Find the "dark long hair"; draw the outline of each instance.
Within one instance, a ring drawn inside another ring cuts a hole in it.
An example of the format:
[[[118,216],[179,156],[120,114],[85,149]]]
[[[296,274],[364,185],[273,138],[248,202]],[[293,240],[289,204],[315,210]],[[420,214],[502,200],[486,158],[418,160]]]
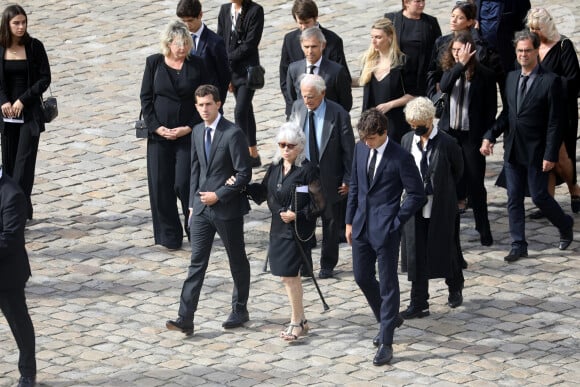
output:
[[[476,50],[476,46],[470,32],[466,31],[460,31],[451,39],[447,48],[443,54],[441,60],[441,67],[443,71],[449,70],[456,65],[455,58],[453,57],[452,48],[454,43],[457,42],[464,44],[471,43],[472,50]],[[466,69],[465,74],[467,80],[471,80],[473,77],[477,60],[477,56],[474,54],[466,65]]]
[[[11,46],[13,42],[11,33],[10,28],[10,22],[15,16],[22,15],[26,18],[26,21],[28,21],[26,13],[24,9],[20,5],[16,4],[13,4],[6,7],[3,12],[0,24],[0,46],[7,48]],[[17,44],[22,45],[26,44],[31,40],[30,36],[27,31]]]
[[[252,2],[252,0],[242,0],[241,14],[237,21],[235,28],[236,32],[237,32],[238,36],[241,36],[243,32],[242,28],[243,22],[246,16],[248,10]]]

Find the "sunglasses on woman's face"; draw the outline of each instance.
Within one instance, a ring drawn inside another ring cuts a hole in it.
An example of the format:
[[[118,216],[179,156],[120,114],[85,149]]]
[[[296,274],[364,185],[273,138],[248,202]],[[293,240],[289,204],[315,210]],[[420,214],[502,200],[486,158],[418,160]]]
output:
[[[293,150],[296,146],[296,144],[287,143],[283,142],[279,142],[278,145],[281,149],[288,148],[289,150]]]

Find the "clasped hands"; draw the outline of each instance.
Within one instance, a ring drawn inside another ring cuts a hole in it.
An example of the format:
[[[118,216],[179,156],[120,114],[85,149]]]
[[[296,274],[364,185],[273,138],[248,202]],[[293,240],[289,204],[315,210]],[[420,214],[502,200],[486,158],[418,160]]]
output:
[[[191,133],[192,129],[188,126],[182,126],[171,129],[161,126],[154,132],[164,138],[168,140],[175,140],[190,133]]]
[[[6,103],[1,106],[2,114],[5,117],[9,118],[13,118],[20,117],[22,114],[24,106],[21,102],[20,100],[16,100],[13,105],[9,102]]]

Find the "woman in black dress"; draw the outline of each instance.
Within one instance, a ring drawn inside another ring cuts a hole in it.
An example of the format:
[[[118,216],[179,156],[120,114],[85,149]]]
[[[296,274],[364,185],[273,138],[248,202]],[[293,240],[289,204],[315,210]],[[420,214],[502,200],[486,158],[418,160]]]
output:
[[[405,56],[399,49],[395,30],[391,19],[384,18],[376,21],[373,25],[371,31],[371,45],[363,57],[362,64],[362,70],[359,83],[363,88],[363,98],[362,111],[375,107],[386,116],[389,122],[389,138],[399,143],[403,135],[410,130],[409,126],[404,117],[403,109],[407,102],[413,98],[414,91],[408,89],[406,80],[405,63]]]
[[[280,337],[287,341],[293,341],[306,334],[309,328],[304,314],[302,281],[299,272],[304,261],[294,235],[296,234],[305,253],[309,256],[315,243],[314,233],[316,226],[316,219],[324,209],[325,204],[317,166],[306,161],[304,151],[306,140],[303,132],[299,125],[293,122],[287,122],[279,130],[276,137],[278,150],[261,184],[255,183],[248,186],[248,192],[255,202],[260,203],[266,200],[272,215],[268,253],[272,274],[282,278],[291,305],[291,320],[287,330],[281,332]]]
[[[147,168],[149,192],[155,244],[159,244],[171,249],[179,249],[182,244],[184,227],[189,236],[187,222],[189,215],[189,201],[191,162],[191,133],[194,126],[202,121],[195,107],[195,99],[194,94],[197,87],[210,82],[206,77],[205,65],[201,58],[189,54],[194,43],[186,25],[178,20],[168,24],[161,36],[162,53],[152,55],[147,58],[140,94],[142,110],[149,134],[147,142]],[[184,226],[181,223],[177,202],[181,204]]]
[[[51,80],[50,66],[44,46],[40,41],[30,36],[27,31],[27,16],[23,8],[18,5],[10,5],[3,11],[0,27],[0,54],[2,59],[0,63],[0,102],[3,118],[0,122],[2,157],[4,172],[15,180],[25,193],[27,201],[27,218],[32,220],[33,212],[31,196],[34,181],[35,167],[40,135],[45,129],[41,104],[42,93],[49,87]]]
[[[225,41],[232,77],[229,90],[234,93],[236,103],[234,111],[236,124],[244,131],[248,140],[252,167],[260,166],[261,162],[257,147],[256,132],[257,128],[252,103],[255,91],[247,87],[247,72],[249,66],[256,66],[260,64],[258,47],[262,36],[264,21],[264,10],[260,5],[250,0],[231,0],[231,4],[223,4],[219,11],[217,34],[221,36]]]
[[[435,42],[437,38],[441,36],[441,30],[437,18],[424,13],[425,5],[425,1],[407,0],[402,0],[402,10],[398,12],[386,13],[384,16],[392,21],[395,28],[397,40],[401,51],[406,54],[406,61],[405,65],[408,73],[409,87],[416,90],[416,95],[425,96],[427,89],[427,71]]]
[[[539,58],[542,68],[560,76],[565,89],[564,128],[563,144],[560,149],[558,163],[550,175],[549,186],[549,192],[554,196],[556,183],[556,175],[567,184],[571,199],[571,206],[574,213],[580,212],[580,187],[577,183],[576,162],[576,150],[578,123],[578,94],[580,87],[580,68],[575,48],[571,40],[564,36],[559,34],[555,23],[548,11],[542,8],[534,8],[528,12],[527,23],[528,28],[540,37]]]

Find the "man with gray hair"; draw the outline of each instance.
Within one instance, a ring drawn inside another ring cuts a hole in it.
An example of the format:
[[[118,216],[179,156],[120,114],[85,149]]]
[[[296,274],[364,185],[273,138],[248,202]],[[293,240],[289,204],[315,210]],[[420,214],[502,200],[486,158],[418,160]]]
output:
[[[326,210],[321,214],[323,232],[319,278],[323,279],[333,277],[335,268],[338,262],[339,235],[344,231],[344,217],[341,208],[345,203],[348,192],[354,146],[354,137],[349,114],[341,105],[326,98],[326,85],[324,79],[319,75],[307,74],[301,76],[300,91],[301,98],[295,101],[292,107],[292,119],[297,120],[300,126],[304,129],[307,141],[306,148],[306,154],[308,159],[319,166],[323,193],[326,203]]]
[[[347,70],[341,65],[322,56],[323,51],[326,45],[326,40],[324,35],[319,28],[313,27],[304,30],[301,35],[301,45],[306,58],[289,64],[287,75],[286,90],[284,96],[286,103],[286,113],[288,118],[293,102],[301,98],[300,89],[301,76],[304,74],[316,74],[323,78],[326,86],[326,98],[339,104],[348,112],[352,107],[352,100],[351,79]]]

